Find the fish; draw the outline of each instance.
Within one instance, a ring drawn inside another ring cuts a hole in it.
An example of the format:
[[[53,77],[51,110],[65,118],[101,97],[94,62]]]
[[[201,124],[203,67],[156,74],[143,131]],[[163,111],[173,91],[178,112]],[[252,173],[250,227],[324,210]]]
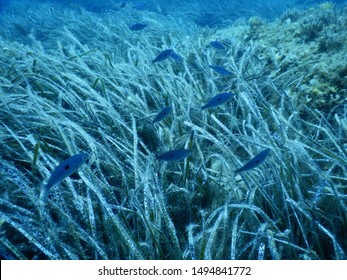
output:
[[[212,108],[220,105],[225,103],[231,99],[235,94],[231,93],[222,93],[218,94],[209,100],[206,104],[201,107],[201,111],[202,110],[209,108]]]
[[[76,172],[78,168],[84,164],[88,158],[89,157],[87,153],[81,153],[72,156],[68,158],[62,162],[55,168],[50,177],[47,183],[42,186],[40,195],[40,199],[44,202],[46,202],[48,198],[49,192],[50,190],[53,186],[58,184],[67,177]]]
[[[223,76],[228,76],[232,74],[230,71],[226,70],[223,66],[215,65],[209,65],[210,69],[211,68],[217,73]]]
[[[240,168],[234,171],[235,175],[236,174],[240,172],[247,171],[251,169],[255,168],[265,161],[270,151],[270,149],[269,148],[264,150],[258,154],[248,162]]]
[[[152,122],[153,123],[159,122],[168,116],[171,111],[171,107],[170,106],[166,106],[168,107],[163,108],[155,117]]]
[[[146,27],[147,25],[148,24],[136,23],[132,25],[129,27],[130,30],[135,31],[139,31]]]
[[[154,63],[162,61],[169,58],[169,56],[170,58],[173,51],[172,49],[167,49],[163,51],[152,61]]]
[[[124,3],[123,1],[120,6],[120,8],[124,8],[126,5],[125,1]]]
[[[180,149],[176,150],[173,150],[165,152],[157,156],[156,158],[159,160],[170,162],[177,161],[187,158],[192,152],[191,150],[187,149]]]
[[[181,62],[183,59],[184,58],[175,52],[173,50],[171,54],[170,55],[170,56],[173,60],[177,62]]]
[[[220,50],[224,50],[225,48],[223,44],[221,42],[217,41],[213,41],[209,43],[210,45],[211,46],[216,49]]]

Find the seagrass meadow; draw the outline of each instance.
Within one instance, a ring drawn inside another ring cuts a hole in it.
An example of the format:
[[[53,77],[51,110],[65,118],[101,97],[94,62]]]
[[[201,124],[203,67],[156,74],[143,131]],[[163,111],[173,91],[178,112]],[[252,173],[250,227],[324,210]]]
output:
[[[259,17],[240,19],[223,28],[201,26],[163,13],[133,9],[128,5],[120,9],[96,13],[79,8],[70,9],[47,4],[36,6],[12,6],[2,11],[0,33],[0,254],[2,259],[308,259],[347,259],[347,74],[346,43],[347,9],[328,3],[306,10],[289,10],[270,23]],[[89,153],[89,159],[72,175],[51,189],[46,205],[39,200],[41,186],[60,162],[77,153]],[[159,161],[156,157],[159,153],[176,149],[188,149],[193,152],[184,160],[172,162]],[[269,157],[258,167],[239,173],[234,172],[256,155],[269,148]],[[227,103],[201,111],[201,107],[214,96],[223,92],[235,94]],[[151,63],[165,49],[172,49],[179,57]],[[153,124],[154,117],[166,106],[172,107],[167,117]],[[224,66],[231,74],[223,76],[212,70],[210,65]],[[128,27],[137,23],[146,24],[142,30],[132,30]],[[213,41],[221,42],[224,48],[218,49],[209,44]]]

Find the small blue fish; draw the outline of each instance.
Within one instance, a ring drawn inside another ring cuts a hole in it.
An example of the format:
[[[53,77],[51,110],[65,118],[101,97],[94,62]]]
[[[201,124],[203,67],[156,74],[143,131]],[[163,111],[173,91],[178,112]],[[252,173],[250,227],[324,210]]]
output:
[[[163,108],[156,116],[153,120],[152,123],[160,122],[162,120],[168,116],[171,111],[171,107],[170,106],[166,106],[168,107]]]
[[[223,76],[228,76],[232,74],[232,73],[227,70],[222,66],[214,65],[216,66],[210,65],[209,64],[210,68],[211,68],[217,73]]]
[[[80,153],[70,157],[69,158],[65,160],[56,167],[52,173],[47,183],[48,184],[43,185],[41,189],[40,199],[44,202],[46,202],[48,198],[49,192],[49,191],[53,186],[58,184],[67,177],[74,173],[79,167],[85,163],[88,158],[88,154],[84,153]]]
[[[202,110],[209,108],[212,108],[220,105],[227,102],[228,101],[236,94],[228,93],[222,93],[220,94],[219,94],[210,99],[206,104],[201,107],[201,111]]]
[[[235,170],[235,174],[241,172],[249,170],[255,168],[265,161],[270,151],[270,149],[267,149],[261,152],[239,169]]]
[[[146,27],[147,25],[148,24],[136,23],[132,25],[129,27],[130,30],[135,31],[139,31]]]
[[[123,1],[120,6],[120,8],[124,8],[126,5],[125,1],[124,3]]]
[[[173,60],[177,62],[181,62],[183,59],[184,58],[175,52],[173,50],[170,55],[170,56]]]
[[[210,45],[211,46],[216,49],[220,50],[224,50],[225,48],[223,44],[221,42],[217,41],[213,41],[209,43]]]
[[[163,51],[152,61],[154,63],[162,61],[170,57],[171,57],[171,55],[173,51],[172,49],[167,49]]]
[[[192,152],[191,150],[183,149],[179,150],[172,150],[161,154],[156,157],[159,160],[171,162],[174,161],[178,161],[184,159],[189,156]]]

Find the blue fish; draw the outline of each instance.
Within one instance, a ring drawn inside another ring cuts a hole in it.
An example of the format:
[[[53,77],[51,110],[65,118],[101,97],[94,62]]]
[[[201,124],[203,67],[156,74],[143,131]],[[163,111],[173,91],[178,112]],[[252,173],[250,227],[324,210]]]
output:
[[[46,184],[42,186],[41,191],[40,197],[43,202],[46,202],[48,198],[49,192],[49,191],[53,186],[58,184],[67,177],[74,173],[79,167],[85,163],[88,158],[88,154],[84,153],[80,153],[70,157],[61,163],[55,168]]]
[[[171,55],[173,51],[172,49],[167,49],[163,51],[152,61],[154,63],[162,61],[170,57],[171,57]]]
[[[183,149],[179,150],[173,150],[165,152],[157,156],[156,158],[159,160],[171,162],[174,161],[178,161],[184,159],[189,156],[192,152],[191,150],[186,149]]]
[[[220,50],[224,50],[225,48],[223,44],[221,42],[217,41],[213,41],[209,43],[210,45],[211,46],[216,49]]]
[[[209,65],[210,67],[211,68],[217,73],[223,76],[228,76],[232,74],[231,72],[227,70],[222,66],[217,65],[213,66],[214,65]]]
[[[173,50],[170,55],[171,58],[177,62],[181,62],[183,59],[184,58],[175,52]]]
[[[170,106],[166,106],[168,107],[163,108],[156,116],[153,120],[152,123],[160,122],[162,120],[168,116],[171,111],[171,107]]]
[[[147,25],[148,24],[136,23],[132,25],[129,27],[130,30],[135,31],[139,31],[146,27]]]
[[[270,151],[270,149],[267,149],[261,152],[239,169],[235,170],[235,174],[241,172],[249,170],[255,168],[265,161]]]
[[[220,94],[219,94],[210,99],[206,104],[201,107],[201,111],[202,110],[209,108],[212,108],[220,105],[227,102],[228,101],[236,94],[228,93],[222,93]]]

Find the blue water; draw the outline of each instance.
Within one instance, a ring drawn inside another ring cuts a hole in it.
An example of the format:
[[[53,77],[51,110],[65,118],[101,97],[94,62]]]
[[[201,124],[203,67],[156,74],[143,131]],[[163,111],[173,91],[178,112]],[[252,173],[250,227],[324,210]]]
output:
[[[171,0],[125,1],[116,1],[110,0],[106,1],[92,0],[0,0],[0,10],[13,3],[34,4],[47,3],[49,2],[58,5],[71,8],[83,7],[84,9],[98,13],[113,10],[118,10],[127,7],[142,11],[150,11],[184,18],[188,16],[193,16],[192,20],[199,25],[213,27],[223,25],[224,22],[244,17],[255,16],[272,19],[277,17],[286,10],[290,8],[305,8],[313,5],[317,5],[327,1],[315,0],[252,0],[246,1],[240,0],[236,1],[222,0],[195,0],[189,1]],[[347,2],[346,0],[333,0],[329,2],[339,5]]]

